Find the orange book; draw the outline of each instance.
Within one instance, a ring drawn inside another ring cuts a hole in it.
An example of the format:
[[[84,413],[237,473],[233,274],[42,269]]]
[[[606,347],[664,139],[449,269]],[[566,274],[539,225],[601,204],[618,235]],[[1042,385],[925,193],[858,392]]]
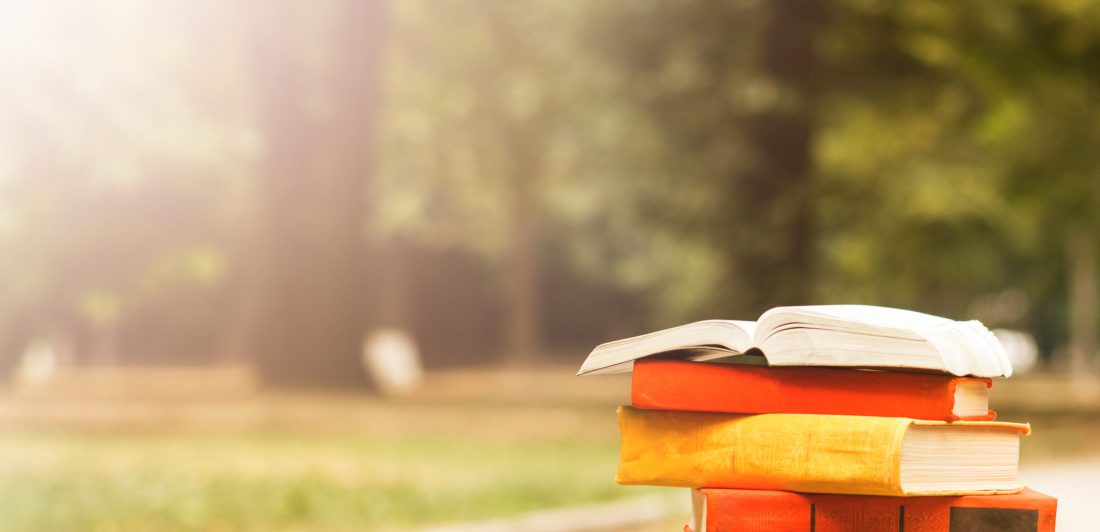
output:
[[[838,532],[842,531],[889,532],[1055,532],[1056,499],[1029,489],[1017,494],[949,497],[921,497],[917,498],[810,494],[763,490],[703,489],[693,491],[693,523],[689,529],[697,532],[754,531],[785,532]]]
[[[996,413],[988,409],[988,389],[993,385],[989,378],[963,378],[937,374],[808,367],[774,367],[661,359],[643,359],[635,362],[632,379],[632,406],[646,409],[746,413],[791,413],[902,417],[932,420],[994,420]]]

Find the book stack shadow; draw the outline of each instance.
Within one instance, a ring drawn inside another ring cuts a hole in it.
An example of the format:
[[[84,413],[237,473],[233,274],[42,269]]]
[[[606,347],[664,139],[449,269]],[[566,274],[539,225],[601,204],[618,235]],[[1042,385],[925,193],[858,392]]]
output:
[[[631,405],[618,407],[621,449],[616,480],[621,484],[690,488],[693,516],[685,531],[883,531],[1052,532],[1055,528],[1056,500],[1024,486],[1017,474],[1021,437],[1031,432],[1028,424],[1000,422],[989,408],[989,390],[996,379],[1012,375],[1006,355],[994,336],[978,322],[959,322],[898,309],[846,305],[778,308],[766,313],[756,322],[710,320],[601,345],[592,352],[579,374],[632,371]]]

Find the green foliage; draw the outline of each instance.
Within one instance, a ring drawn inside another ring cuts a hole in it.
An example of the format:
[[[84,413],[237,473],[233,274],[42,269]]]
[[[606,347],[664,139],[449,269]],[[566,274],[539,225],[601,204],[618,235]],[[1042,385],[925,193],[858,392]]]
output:
[[[835,0],[826,4],[785,1],[494,2],[401,0],[390,2],[383,115],[378,129],[378,173],[369,184],[374,210],[363,224],[377,236],[477,255],[504,277],[514,266],[518,241],[567,257],[541,258],[542,265],[564,265],[585,282],[640,303],[641,314],[655,325],[718,315],[745,317],[774,304],[797,302],[879,302],[959,316],[989,295],[1020,288],[1033,303],[1024,323],[1056,337],[1064,304],[1065,235],[1100,225],[1100,93],[1100,13],[1090,2]],[[151,309],[180,319],[216,302],[190,294],[244,293],[266,178],[257,171],[269,145],[255,101],[264,81],[253,76],[253,42],[266,17],[215,3],[151,8],[121,1],[75,25],[53,12],[35,24],[14,25],[4,57],[17,68],[2,71],[0,161],[0,317],[42,315],[95,328],[108,322],[130,327]],[[326,82],[343,68],[329,38],[339,6],[293,7],[302,24],[287,40],[303,73],[301,106],[312,122],[333,119],[345,104]],[[802,77],[779,68],[773,44],[786,22],[807,25],[815,62]],[[57,42],[57,54],[22,59],[12,50]],[[768,147],[799,136],[798,125],[808,125],[806,149]],[[783,166],[804,152],[810,164],[804,171]],[[313,161],[319,169],[339,161]]]
[[[1065,300],[1065,288],[1061,281],[1067,227],[1096,225],[1100,199],[1097,152],[1084,146],[1095,143],[1096,71],[1100,21],[1055,2],[1010,2],[995,6],[980,2],[841,2],[822,51],[841,76],[824,107],[821,139],[815,149],[820,179],[820,216],[828,228],[821,243],[826,275],[819,288],[828,299],[858,299],[960,315],[980,295],[1020,286],[1037,305],[1029,321],[1050,323],[1050,303]],[[867,30],[875,27],[892,29],[887,33]]]

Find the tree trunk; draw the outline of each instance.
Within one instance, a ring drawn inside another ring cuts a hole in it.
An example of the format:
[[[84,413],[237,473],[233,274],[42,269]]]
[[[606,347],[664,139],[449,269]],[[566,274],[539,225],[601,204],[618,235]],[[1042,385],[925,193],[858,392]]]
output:
[[[507,152],[504,172],[508,173],[508,205],[509,211],[508,248],[505,260],[508,310],[506,362],[515,365],[530,365],[537,355],[540,347],[541,304],[540,289],[541,244],[540,211],[537,199],[549,117],[542,101],[532,109],[522,112],[497,103],[494,110],[500,129],[507,136],[502,140]],[[485,14],[490,20],[490,29],[502,53],[501,72],[514,72],[533,67],[539,59],[531,47],[530,38],[498,9],[488,9]],[[483,85],[494,102],[505,102],[510,98],[508,83],[505,78]]]
[[[761,73],[774,84],[778,94],[775,103],[750,119],[749,136],[761,159],[760,168],[749,175],[747,181],[731,180],[732,194],[746,216],[738,216],[742,225],[748,218],[754,225],[753,235],[736,234],[738,242],[757,241],[761,247],[748,254],[739,249],[731,249],[735,275],[753,283],[752,305],[757,312],[776,305],[807,303],[812,290],[814,225],[810,188],[812,177],[811,145],[813,140],[815,99],[816,95],[814,38],[822,23],[821,6],[813,0],[777,0],[764,5],[769,11],[769,18],[763,31]]]
[[[533,172],[538,171],[533,162],[521,152],[513,155],[517,162],[517,173],[513,175],[511,204],[512,208],[508,270],[508,288],[509,312],[507,354],[509,363],[520,365],[531,364],[539,347],[538,326],[541,320],[539,286],[540,273],[539,238],[535,208]],[[530,146],[516,146],[522,152]]]
[[[383,3],[348,1],[338,4],[331,46],[336,56],[328,73],[307,69],[300,43],[296,43],[294,3],[283,3],[260,10],[274,17],[260,28],[257,61],[261,91],[261,117],[266,140],[266,158],[262,163],[259,248],[256,267],[257,315],[250,333],[251,350],[269,383],[291,385],[351,385],[365,382],[359,356],[360,343],[366,327],[366,280],[368,276],[364,230],[368,212],[367,195],[372,127],[376,119]],[[321,94],[329,110],[307,112],[306,99]]]
[[[372,303],[375,308],[371,312],[372,322],[376,327],[400,329],[411,332],[412,320],[410,304],[412,295],[409,275],[408,246],[397,238],[383,242],[375,242],[369,247],[373,269],[373,287],[370,291],[374,296]]]
[[[1091,379],[1095,366],[1095,357],[1097,352],[1098,290],[1095,242],[1096,236],[1093,231],[1079,228],[1070,232],[1067,243],[1069,275],[1070,337],[1070,369],[1074,382],[1074,388],[1079,392],[1090,392]]]

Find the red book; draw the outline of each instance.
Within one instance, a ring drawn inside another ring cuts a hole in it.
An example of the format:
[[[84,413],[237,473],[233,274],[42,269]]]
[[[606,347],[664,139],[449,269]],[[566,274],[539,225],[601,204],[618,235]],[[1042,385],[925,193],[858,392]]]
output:
[[[753,531],[784,532],[835,532],[848,531],[871,532],[1054,532],[1057,500],[1029,489],[1017,494],[949,497],[893,497],[809,494],[763,490],[704,489],[693,491],[693,525],[684,529],[700,532]]]
[[[903,417],[932,420],[994,420],[996,413],[988,409],[987,390],[993,383],[987,378],[964,378],[935,374],[811,367],[774,367],[658,359],[642,359],[635,362],[632,379],[632,406],[647,409],[742,413],[795,413]]]

